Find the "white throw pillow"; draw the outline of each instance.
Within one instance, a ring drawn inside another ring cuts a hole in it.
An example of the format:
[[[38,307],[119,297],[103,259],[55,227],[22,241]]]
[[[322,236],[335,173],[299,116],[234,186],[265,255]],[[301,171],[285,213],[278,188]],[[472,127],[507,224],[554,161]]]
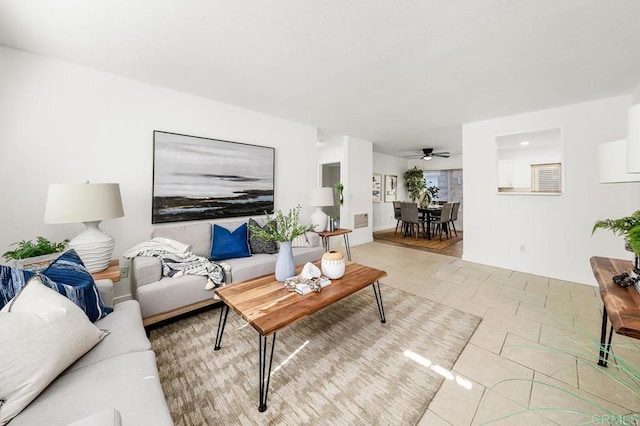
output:
[[[72,302],[55,291],[43,285],[39,277],[35,275],[22,289],[0,312],[0,425],[5,425],[39,395],[60,373],[104,338],[109,333],[99,329],[91,323],[83,311]]]

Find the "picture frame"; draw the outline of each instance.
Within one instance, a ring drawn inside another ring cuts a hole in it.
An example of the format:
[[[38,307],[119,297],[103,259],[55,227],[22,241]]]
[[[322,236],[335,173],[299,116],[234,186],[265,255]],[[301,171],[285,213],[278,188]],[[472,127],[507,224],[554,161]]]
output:
[[[380,174],[373,174],[372,177],[372,202],[374,203],[378,203],[382,202],[382,175]]]
[[[385,189],[384,202],[390,202],[397,201],[397,185],[398,179],[397,175],[385,175]]]
[[[275,148],[160,131],[155,130],[154,141],[152,224],[162,223],[264,215],[274,211]]]

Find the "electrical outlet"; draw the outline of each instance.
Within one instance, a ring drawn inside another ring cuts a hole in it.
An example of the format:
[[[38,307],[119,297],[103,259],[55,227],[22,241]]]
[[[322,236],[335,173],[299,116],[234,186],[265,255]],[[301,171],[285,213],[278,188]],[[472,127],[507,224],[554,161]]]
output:
[[[526,253],[526,245],[524,244],[520,244],[519,249],[520,253]]]
[[[129,266],[122,266],[120,272],[120,278],[128,278],[129,274]]]

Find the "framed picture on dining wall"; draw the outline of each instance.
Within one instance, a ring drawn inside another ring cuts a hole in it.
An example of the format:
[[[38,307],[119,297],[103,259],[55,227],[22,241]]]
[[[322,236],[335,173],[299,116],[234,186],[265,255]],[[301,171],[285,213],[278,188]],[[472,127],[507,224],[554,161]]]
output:
[[[382,175],[378,174],[373,174],[372,177],[372,200],[374,203],[378,203],[382,202]]]
[[[385,175],[385,191],[384,202],[390,202],[397,201],[397,189],[398,177],[395,175]]]

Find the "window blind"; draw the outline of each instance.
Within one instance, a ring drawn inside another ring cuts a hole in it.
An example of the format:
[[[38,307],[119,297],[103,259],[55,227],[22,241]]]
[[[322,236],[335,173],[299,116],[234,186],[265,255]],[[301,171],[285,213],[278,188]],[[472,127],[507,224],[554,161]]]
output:
[[[561,163],[549,163],[545,164],[531,164],[532,184],[532,192],[561,192],[562,182]]]

